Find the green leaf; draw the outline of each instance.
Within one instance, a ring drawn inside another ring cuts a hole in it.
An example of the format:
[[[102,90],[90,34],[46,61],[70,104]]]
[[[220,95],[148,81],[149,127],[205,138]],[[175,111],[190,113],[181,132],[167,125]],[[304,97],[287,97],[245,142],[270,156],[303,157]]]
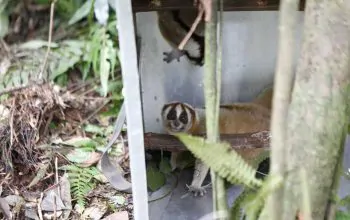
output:
[[[96,134],[103,135],[105,133],[105,129],[99,126],[92,124],[87,124],[84,128],[85,131],[88,132]]]
[[[102,96],[106,96],[108,92],[108,82],[110,71],[110,63],[108,60],[108,52],[109,52],[108,48],[104,46],[104,47],[101,48],[100,63],[100,78],[102,89]]]
[[[116,1],[114,0],[108,0],[108,2],[111,8],[115,11],[116,11]]]
[[[3,13],[8,5],[9,0],[0,0],[0,14],[4,14]]]
[[[349,220],[350,218],[350,213],[347,213],[339,210],[336,212],[336,216],[335,219],[338,220]]]
[[[95,0],[94,6],[94,10],[95,16],[97,20],[100,24],[105,25],[107,22],[109,15],[109,7],[108,0]]]
[[[32,40],[24,43],[19,46],[20,49],[38,49],[43,47],[47,47],[48,45],[48,41],[42,40],[36,39],[38,40]],[[51,42],[51,43],[50,47],[53,48],[57,48],[59,45],[57,43]]]
[[[50,4],[51,1],[49,0],[35,0],[34,2],[37,4]]]
[[[120,195],[115,195],[117,196],[113,196],[111,199],[115,204],[122,205],[126,203],[126,198],[124,196]]]
[[[262,181],[255,177],[256,170],[251,166],[236,152],[232,150],[230,144],[226,143],[213,143],[206,140],[204,138],[191,136],[186,134],[178,134],[174,135],[177,136],[195,156],[200,159],[213,170],[218,173],[221,177],[226,179],[230,182],[234,184],[243,184],[246,186],[253,188],[257,188],[262,185]]]
[[[75,149],[71,151],[67,154],[65,155],[69,161],[76,163],[82,163],[86,162],[89,158],[91,158],[94,153],[95,152],[90,151],[87,151],[83,148],[75,148]]]
[[[9,25],[9,18],[6,12],[4,11],[2,12],[0,12],[0,39],[4,37],[8,33]]]
[[[347,207],[346,208],[349,212],[350,210],[350,195],[348,195],[346,196],[339,200],[341,201],[338,202],[339,206]]]
[[[252,196],[250,201],[249,202],[245,202],[245,206],[247,214],[247,219],[257,219],[259,213],[263,207],[268,196],[271,192],[276,190],[282,185],[283,181],[283,177],[281,176],[268,176],[266,180],[259,190],[257,191],[256,196]]]
[[[75,137],[63,142],[63,144],[70,145],[75,147],[92,148],[96,147],[96,142],[91,139],[87,137]]]
[[[172,170],[171,167],[169,160],[166,158],[162,158],[160,162],[159,167],[160,172],[165,173],[163,174],[167,174],[171,173]]]
[[[163,173],[162,173],[153,166],[148,166],[147,169],[146,173],[147,177],[147,184],[149,188],[153,191],[155,191],[164,185],[166,181],[166,179]]]
[[[93,5],[92,6],[93,1],[92,0],[88,0],[76,11],[70,20],[69,19],[68,25],[72,25],[79,21],[88,15]]]

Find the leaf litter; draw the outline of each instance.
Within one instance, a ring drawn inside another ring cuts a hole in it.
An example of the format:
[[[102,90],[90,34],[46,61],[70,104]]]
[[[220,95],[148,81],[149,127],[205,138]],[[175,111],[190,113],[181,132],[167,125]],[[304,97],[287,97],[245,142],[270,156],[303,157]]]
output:
[[[55,170],[53,163],[53,158],[58,158],[60,166],[75,164],[77,167],[88,168],[97,164],[101,154],[97,149],[102,147],[104,143],[99,143],[93,139],[93,135],[76,128],[82,127],[82,122],[99,106],[104,104],[107,98],[97,98],[87,104],[86,100],[82,97],[49,83],[33,85],[18,91],[13,92],[7,99],[1,102],[0,145],[1,158],[0,169],[0,177],[4,192],[0,195],[3,212],[9,205],[12,209],[13,216],[26,216],[33,219],[40,219],[38,212],[39,200],[43,219],[52,219],[54,214],[61,219],[75,219],[71,214],[72,210],[71,199],[63,199],[72,194],[70,187],[61,185],[67,181],[68,175],[63,175],[68,171]],[[93,193],[95,189],[91,188],[86,197],[89,204],[83,204],[87,207],[80,211],[77,207],[72,213],[79,213],[83,216],[95,219],[99,219],[111,212],[110,207],[117,204],[114,199],[122,196],[128,203],[119,204],[119,209],[128,211],[131,218],[132,205],[130,208],[131,195],[122,194],[111,188],[107,190],[113,194],[104,197]],[[107,187],[103,175],[99,173],[96,177],[96,187]],[[114,157],[121,161],[127,161],[127,155]],[[16,192],[16,201],[9,202]],[[90,121],[99,121],[97,116]],[[54,180],[56,175],[60,176],[58,181]],[[129,163],[121,163],[126,167]],[[61,194],[56,191],[59,187]],[[101,135],[101,131],[96,134],[94,135]]]
[[[86,64],[75,66],[80,61],[91,62],[90,54],[96,54],[96,51],[89,51],[91,47],[86,39],[68,39],[72,36],[77,36],[76,28],[86,26],[85,20],[74,26],[57,25],[53,39],[44,80],[37,80],[46,51],[47,43],[47,37],[50,7],[36,4],[30,1],[10,1],[14,6],[9,17],[9,29],[5,38],[0,40],[0,219],[122,219],[133,219],[132,213],[133,207],[131,194],[121,193],[112,188],[99,170],[98,162],[103,148],[113,131],[112,122],[119,104],[110,105],[112,100],[118,102],[121,97],[103,97],[108,89],[106,84],[100,82],[105,76],[91,78],[87,77]],[[124,145],[116,143],[116,148],[110,152],[111,163],[119,163],[127,174],[129,170],[128,150]],[[119,75],[107,85],[117,92],[121,84]],[[60,86],[63,78],[67,82],[64,87]],[[110,39],[107,43],[108,48],[113,48]],[[116,51],[110,51],[113,56],[117,58]],[[99,92],[99,83],[104,86]],[[121,72],[111,68],[111,72]],[[110,113],[111,105],[114,113]],[[80,185],[74,180],[80,180]],[[96,37],[101,36],[96,32]],[[54,78],[56,83],[51,83]]]
[[[100,216],[96,215],[92,219],[100,219],[115,211],[114,206],[114,195],[125,197],[128,202],[116,210],[120,211],[127,210],[127,217],[132,219],[132,204],[131,196],[112,189],[108,189],[115,194],[110,197],[105,197],[98,203],[94,197],[86,195],[100,185],[104,187],[108,186],[107,182],[102,173],[95,173],[95,184],[84,194],[80,196],[87,201],[82,208],[70,196],[76,197],[70,186],[62,186],[64,182],[71,182],[67,176],[77,174],[54,167],[53,160],[57,157],[59,166],[70,165],[90,169],[95,166],[99,159],[105,142],[112,133],[112,124],[97,112],[108,110],[109,98],[101,97],[95,92],[96,82],[92,81],[82,81],[80,76],[74,71],[69,75],[71,83],[64,88],[52,83],[35,83],[28,81],[26,85],[17,89],[10,90],[2,94],[0,105],[0,186],[3,186],[3,192],[0,196],[0,216],[15,219],[24,219],[24,217],[31,219],[81,219],[82,214],[86,217],[95,214],[97,205],[104,204],[104,207],[98,207],[102,210]],[[112,157],[119,161],[124,161],[123,166],[128,171],[128,157],[119,144],[117,149]],[[81,193],[83,189],[76,190]],[[55,206],[54,211],[50,207]],[[89,214],[89,210],[95,210]],[[56,192],[59,188],[61,193]],[[76,205],[72,208],[72,203]]]

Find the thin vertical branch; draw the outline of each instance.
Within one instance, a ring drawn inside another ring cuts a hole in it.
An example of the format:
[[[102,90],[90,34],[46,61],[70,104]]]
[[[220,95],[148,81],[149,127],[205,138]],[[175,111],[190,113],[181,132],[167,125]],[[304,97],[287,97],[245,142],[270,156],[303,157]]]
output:
[[[219,11],[219,25],[217,28],[217,33],[219,36],[217,40],[217,54],[216,61],[217,59],[216,68],[216,94],[215,117],[215,127],[214,129],[219,133],[219,112],[221,93],[222,66],[222,41],[223,19],[223,0],[218,0],[219,6],[220,4]],[[217,175],[212,171],[211,170],[211,175],[213,180],[215,180],[215,184],[213,185],[215,190],[216,201],[212,200],[216,203],[216,210],[219,211],[224,211],[228,210],[227,203],[226,194],[225,183],[224,179]],[[221,217],[224,218],[226,217]]]
[[[217,127],[218,122],[215,118],[217,104],[216,99],[217,95],[216,80],[216,74],[217,36],[217,4],[218,0],[209,0],[212,4],[212,11],[210,20],[205,24],[205,54],[204,77],[204,88],[206,116],[206,121],[207,139],[214,142],[218,140],[218,131]]]
[[[273,107],[272,111],[271,130],[271,175],[275,175],[277,176],[284,175],[286,164],[285,165],[286,157],[285,150],[286,142],[287,116],[292,87],[294,49],[295,45],[294,36],[295,36],[294,29],[297,18],[297,9],[299,0],[281,0],[280,5],[279,39],[278,56],[274,84]],[[281,200],[283,197],[283,187],[281,187],[272,193],[269,199],[269,215],[271,220],[280,220],[283,212]]]
[[[44,71],[45,71],[48,60],[49,53],[50,53],[52,38],[53,24],[54,12],[55,4],[57,0],[53,0],[51,3],[50,12],[50,21],[49,28],[48,41],[47,50],[45,56],[44,61],[39,74],[39,80],[42,80]]]
[[[219,112],[220,94],[220,85],[218,88],[218,84],[221,84],[221,54],[219,51],[219,57],[217,57],[217,14],[218,4],[219,0],[209,0],[211,4],[211,12],[209,21],[206,22],[205,29],[205,56],[204,79],[204,89],[205,99],[206,115],[207,121],[206,119],[207,138],[209,141],[216,142],[219,140],[218,117]],[[225,192],[224,183],[222,179],[216,175],[214,171],[211,171],[211,176],[213,187],[213,211],[217,214],[221,211],[227,212],[227,205]],[[217,59],[220,59],[219,64],[217,64]]]

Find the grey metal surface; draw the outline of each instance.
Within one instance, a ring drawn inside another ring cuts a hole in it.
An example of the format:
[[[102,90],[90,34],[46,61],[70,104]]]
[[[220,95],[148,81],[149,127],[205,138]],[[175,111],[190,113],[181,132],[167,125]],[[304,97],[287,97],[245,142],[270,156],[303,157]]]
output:
[[[277,30],[278,24],[278,12],[224,12],[223,17],[223,67],[221,104],[239,101],[248,101],[252,99],[263,89],[272,85],[275,68],[277,50],[278,34]],[[180,62],[174,61],[168,64],[163,61],[163,53],[171,50],[170,46],[162,37],[157,25],[157,16],[155,12],[146,12],[136,14],[137,33],[140,40],[140,46],[139,69],[141,74],[142,102],[145,132],[151,132],[164,133],[160,116],[162,104],[172,101],[182,101],[197,106],[204,106],[204,101],[202,83],[203,67],[194,66],[184,57],[180,58]],[[190,184],[193,171],[187,171],[180,176],[178,186],[170,195],[163,199],[149,204],[150,219],[155,220],[197,220],[212,212],[212,199],[210,189],[207,195],[202,198],[195,198],[190,196],[184,199],[180,198],[186,193],[186,184]],[[295,58],[298,54],[303,20],[303,12],[299,12],[298,30],[296,36],[297,45]],[[228,199],[231,203],[240,192],[239,187],[231,187],[228,192]],[[213,219],[208,215],[206,219]]]
[[[224,12],[223,17],[223,61],[222,94],[221,101],[223,104],[237,101],[248,101],[252,99],[263,89],[272,84],[275,67],[277,50],[278,34],[277,30],[278,24],[278,12],[267,11],[263,12]],[[196,106],[204,106],[202,82],[203,67],[194,66],[184,57],[180,57],[180,62],[174,61],[168,64],[163,61],[163,52],[168,52],[171,48],[161,35],[157,23],[157,16],[155,12],[146,12],[142,13],[137,13],[137,31],[140,38],[140,65],[144,119],[145,129],[146,132],[164,132],[161,125],[160,115],[160,111],[163,104],[170,101],[183,101]],[[302,32],[303,16],[303,12],[299,12],[298,28],[296,36],[297,44],[295,56],[299,53],[299,44]]]
[[[348,135],[346,139],[344,154],[343,165],[344,171],[348,171],[346,170],[350,169],[350,136]],[[340,198],[342,198],[350,194],[350,181],[343,177],[341,177],[341,179],[338,194]]]
[[[128,140],[130,160],[130,168],[131,172],[134,213],[134,220],[148,220],[148,204],[145,158],[143,133],[143,123],[141,103],[141,93],[139,83],[140,79],[138,71],[134,24],[131,4],[131,0],[124,0],[122,1],[116,0],[117,27],[118,31],[120,52],[120,59],[122,72],[123,84],[125,91],[125,105],[128,134]]]
[[[212,212],[212,195],[209,189],[207,194],[203,197],[199,198],[195,198],[191,196],[184,198],[181,197],[186,193],[186,184],[190,183],[192,178],[193,170],[191,169],[187,169],[182,172],[179,176],[179,181],[177,187],[170,195],[163,199],[155,202],[149,203],[150,215],[150,220],[203,220],[206,215]],[[350,168],[350,136],[347,136],[347,140],[345,144],[345,149],[343,167],[344,165],[344,172]],[[340,187],[338,193],[341,199],[350,193],[350,181],[345,179],[346,178],[341,178]],[[233,204],[233,202],[241,192],[241,188],[237,186],[231,186],[227,192],[228,200],[228,204]],[[212,219],[209,216],[206,220]]]
[[[149,203],[150,215],[150,220],[197,220],[208,217],[204,219],[213,219],[207,214],[211,214],[212,210],[212,193],[209,187],[208,192],[204,197],[194,197],[191,195],[184,197],[187,193],[186,184],[190,183],[192,178],[193,170],[191,169],[186,169],[181,172],[179,176],[179,181],[176,189],[172,191],[172,193],[164,199]],[[236,186],[233,186],[228,189],[228,196],[227,201],[231,204],[241,191],[240,187]],[[209,181],[209,174],[204,184],[207,184]]]
[[[254,98],[260,91],[273,83],[273,74],[275,70],[278,36],[278,12],[225,12],[223,17],[224,21],[223,32],[223,70],[221,103],[228,103],[238,101],[248,101]],[[169,64],[163,62],[163,52],[168,52],[171,48],[162,37],[157,26],[156,12],[145,12],[136,14],[138,36],[140,37],[140,61],[139,68],[141,75],[141,81],[145,132],[164,132],[161,125],[160,110],[164,103],[172,101],[183,101],[196,106],[200,106],[204,104],[202,81],[203,68],[194,66],[184,57],[180,58],[180,62],[174,61]],[[191,220],[196,220],[211,212],[212,208],[211,191],[203,198],[188,197],[180,199],[186,192],[186,184],[190,184],[193,171],[187,170],[181,174],[177,187],[170,195],[163,199],[149,204],[150,220],[174,220],[178,219]],[[297,59],[300,49],[300,42],[302,34],[303,12],[299,12],[298,30],[296,36],[297,45],[295,49],[295,56]],[[350,192],[350,186],[349,181],[342,179],[340,185],[339,195],[343,197]],[[346,145],[344,164],[345,169],[350,168],[350,138],[348,137]],[[241,191],[238,187],[230,187],[228,199],[231,203]]]

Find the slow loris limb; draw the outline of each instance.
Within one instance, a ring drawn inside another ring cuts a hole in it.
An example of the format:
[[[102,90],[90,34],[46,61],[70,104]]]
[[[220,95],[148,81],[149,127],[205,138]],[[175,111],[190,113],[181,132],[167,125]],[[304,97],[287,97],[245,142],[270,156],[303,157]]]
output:
[[[270,110],[264,106],[251,102],[253,103],[238,103],[230,105],[225,105],[220,107],[219,120],[219,130],[220,134],[233,134],[255,132],[266,130],[269,130],[270,120]],[[164,126],[167,132],[171,134],[182,132],[196,135],[201,134],[205,134],[206,130],[205,125],[205,109],[201,108],[195,108],[188,104],[176,102],[165,104],[162,110],[162,117]],[[190,187],[188,188],[196,195],[202,195],[206,192],[202,185],[204,179],[208,171],[208,167],[199,160],[197,159],[195,169],[197,171],[194,176]],[[255,157],[254,154],[258,154],[261,152],[257,152],[241,152],[241,157],[249,159]]]
[[[195,20],[191,27],[190,31],[187,34],[181,42],[178,47],[179,50],[183,50],[185,45],[188,41],[202,19],[204,10],[200,7],[198,14],[198,15]]]
[[[190,61],[197,65],[203,66],[204,60],[204,24],[200,22],[203,16],[203,10],[200,10],[198,13],[194,10],[176,10],[172,11],[158,11],[158,25],[161,33],[163,37],[173,48],[172,52],[164,52],[165,57],[163,60],[168,63],[175,59],[179,60],[180,56],[186,55]]]
[[[210,20],[212,11],[211,5],[211,1],[213,0],[199,0],[194,0],[194,5],[198,7],[198,9],[203,9],[205,14],[204,19],[204,21],[208,22]],[[199,5],[198,2],[198,1],[199,1]]]

